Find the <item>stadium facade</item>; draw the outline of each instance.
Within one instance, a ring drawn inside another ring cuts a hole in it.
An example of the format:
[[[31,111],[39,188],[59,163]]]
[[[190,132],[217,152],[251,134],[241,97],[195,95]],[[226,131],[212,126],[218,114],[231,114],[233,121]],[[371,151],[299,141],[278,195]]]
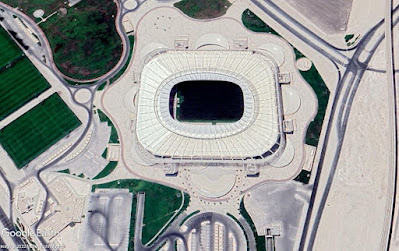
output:
[[[277,159],[286,144],[282,126],[283,120],[282,98],[278,75],[279,70],[277,64],[271,56],[255,50],[176,50],[160,49],[150,54],[143,60],[140,78],[137,109],[136,135],[137,141],[142,148],[142,152],[146,152],[157,158],[161,162],[170,163],[193,162],[235,162],[264,163]],[[195,123],[178,121],[170,114],[170,94],[173,87],[182,82],[195,80],[218,81],[226,81],[237,85],[241,88],[244,99],[244,109],[242,117],[237,121],[230,123]]]

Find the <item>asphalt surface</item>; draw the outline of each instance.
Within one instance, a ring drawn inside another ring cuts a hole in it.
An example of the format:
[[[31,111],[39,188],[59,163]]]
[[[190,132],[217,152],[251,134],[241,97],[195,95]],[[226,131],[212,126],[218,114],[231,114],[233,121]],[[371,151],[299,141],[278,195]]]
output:
[[[392,181],[391,181],[394,185],[392,200],[392,203],[390,225],[387,241],[387,250],[391,249],[392,238],[394,226],[395,216],[396,196],[397,192],[398,164],[398,145],[397,147],[398,139],[398,120],[397,99],[398,101],[395,73],[394,51],[393,40],[393,29],[392,16],[393,0],[387,0],[386,5],[385,16],[385,20],[390,20],[384,23],[385,30],[386,54],[387,58],[386,63],[387,73],[386,71],[387,82],[391,86],[391,90],[389,93],[389,97],[390,107],[394,108],[391,112],[393,113],[390,119],[390,123],[394,124],[394,129],[391,133],[391,147],[393,151],[391,153],[391,165],[395,166],[391,176]]]
[[[129,235],[130,219],[132,200],[132,194],[126,189],[122,190],[116,189],[108,190],[105,192],[96,192],[91,195],[84,230],[82,230],[84,238],[82,240],[84,251],[92,251],[107,250],[112,251],[123,250],[127,250],[129,241]]]
[[[367,65],[370,61],[376,49],[383,39],[383,35],[374,38],[374,35],[378,29],[381,29],[382,22],[380,22],[365,35],[363,40],[360,41],[354,55],[351,59],[342,78],[338,84],[334,97],[331,115],[328,121],[326,138],[322,147],[321,157],[316,176],[313,193],[311,198],[311,202],[305,224],[304,233],[301,240],[300,249],[302,251],[305,247],[306,236],[309,229],[309,223],[313,207],[316,194],[320,191],[323,193],[321,202],[318,208],[315,209],[316,217],[314,225],[311,227],[309,244],[308,245],[307,250],[312,250],[319,223],[334,176],[341,150],[351,106],[362,76],[367,69]],[[331,169],[326,187],[320,189],[318,186],[319,179],[323,164],[324,164],[326,151],[334,151],[335,153],[333,164]],[[334,129],[338,136],[338,145],[332,146],[328,143]],[[365,58],[364,62],[360,62],[359,58]],[[365,50],[363,49],[367,46],[372,49]],[[397,23],[397,18],[395,23]]]
[[[272,18],[288,31],[324,56],[328,58],[332,61],[340,64],[341,65],[346,66],[349,61],[348,57],[341,52],[342,49],[335,47],[319,37],[314,33],[297,21],[290,16],[271,1],[267,0],[262,1],[260,0],[251,0],[255,5],[265,13]]]
[[[204,212],[195,215],[191,217],[184,223],[188,228],[184,231],[180,231],[179,224],[185,215],[183,215],[175,220],[167,230],[155,241],[153,245],[139,249],[137,250],[144,251],[156,250],[162,246],[165,241],[168,241],[171,246],[173,247],[176,240],[181,240],[183,244],[183,250],[189,251],[189,247],[187,241],[191,231],[195,229],[197,234],[197,241],[199,241],[201,230],[201,222],[209,221],[211,226],[209,236],[211,239],[211,251],[213,246],[214,224],[217,222],[224,226],[224,242],[226,247],[228,242],[227,232],[231,232],[234,236],[236,241],[237,246],[242,248],[237,250],[243,250],[242,247],[246,247],[247,245],[245,242],[244,234],[238,224],[232,219],[228,216],[213,212]],[[255,251],[256,249],[249,248],[250,251]],[[252,235],[252,230],[247,234]]]
[[[137,203],[135,220],[134,247],[135,250],[140,250],[144,248],[142,244],[142,231],[144,215],[145,193],[138,193],[137,196]]]
[[[0,206],[0,221],[2,225],[10,231],[12,231],[14,230],[14,226],[13,224],[7,216],[2,208]],[[23,249],[24,243],[20,237],[14,236],[15,237],[10,236],[9,238],[11,238],[15,246],[16,247],[21,247],[16,249],[20,250],[26,250],[28,249],[24,248]],[[4,241],[0,235],[0,244],[3,245],[5,244]]]
[[[335,152],[332,166],[326,187],[319,189],[323,189],[322,193],[323,193],[321,202],[316,211],[316,219],[314,224],[310,233],[311,237],[309,241],[308,250],[312,250],[319,223],[322,215],[335,173],[341,150],[346,130],[351,106],[358,87],[369,62],[377,47],[382,42],[383,36],[378,39],[369,40],[374,43],[373,50],[369,51],[363,51],[364,45],[357,50],[354,57],[351,60],[338,86],[333,102],[332,111],[327,128],[326,138],[322,147],[322,152],[317,175],[318,177],[324,163],[326,151],[331,151]],[[304,234],[303,238],[306,238],[306,231],[308,230],[311,211],[315,197],[318,191],[318,179],[316,178],[314,186],[314,189],[311,200],[311,205],[305,225]],[[329,145],[329,141],[332,129],[336,131],[338,136],[338,144],[334,146]],[[358,59],[364,55],[361,54],[369,54],[364,62],[359,62]],[[300,249],[303,250],[305,239],[302,239]],[[374,33],[369,33],[371,38]],[[331,147],[335,147],[335,149],[331,149]]]
[[[376,49],[384,38],[384,34],[381,31],[384,20],[381,21],[369,30],[353,49],[355,52],[351,58],[343,59],[340,53],[336,53],[343,50],[332,46],[300,24],[269,0],[260,1],[252,0],[257,6],[295,36],[311,46],[328,59],[345,67],[345,72],[340,78],[335,91],[332,107],[331,116],[327,120],[327,129],[326,138],[323,143],[319,165],[317,169],[313,192],[311,197],[310,204],[300,244],[300,250],[304,250],[308,231],[310,231],[310,239],[306,250],[312,250],[317,230],[320,220],[334,176],[339,157],[352,103],[363,74],[368,70],[367,66],[371,59]],[[327,151],[335,152],[332,167],[329,172],[329,176],[328,181],[325,187],[319,187],[319,180],[323,165],[325,164],[325,156]],[[318,208],[313,208],[315,201],[316,193],[322,193],[322,197],[321,202]],[[331,137],[338,137],[338,145],[329,144]],[[309,226],[312,214],[316,214],[313,226]],[[398,21],[398,16],[393,20],[394,26]],[[399,9],[396,6],[394,13]],[[398,169],[395,165],[394,170]]]

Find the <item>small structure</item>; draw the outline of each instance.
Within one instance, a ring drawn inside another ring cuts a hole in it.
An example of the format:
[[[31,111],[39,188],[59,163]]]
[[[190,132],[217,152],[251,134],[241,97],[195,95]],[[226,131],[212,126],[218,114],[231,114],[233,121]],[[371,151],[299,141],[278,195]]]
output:
[[[179,36],[175,39],[174,46],[177,49],[188,49],[189,47],[189,36]]]
[[[306,71],[310,70],[312,66],[312,62],[307,58],[305,57],[301,57],[303,58],[299,58],[296,62],[296,65],[299,70],[302,71]]]
[[[248,37],[240,36],[242,37],[237,37],[234,41],[234,48],[237,49],[248,49]]]
[[[280,73],[278,77],[279,77],[279,83],[282,84],[287,84],[291,83],[291,79],[292,79],[291,73]]]
[[[49,190],[51,191],[53,199],[49,200],[51,207],[49,211],[45,213],[49,216],[39,227],[42,232],[47,234],[43,237],[47,242],[54,238],[59,233],[66,227],[71,223],[77,223],[81,221],[83,214],[83,210],[85,199],[85,197],[76,194],[70,185],[63,177],[56,179],[49,184]],[[51,202],[55,202],[52,205]]]
[[[164,166],[163,170],[164,170],[165,175],[169,176],[173,175],[172,176],[177,174],[178,172],[178,164],[176,163],[165,163]]]
[[[250,164],[245,167],[246,173],[247,176],[250,177],[255,177],[259,175],[259,165],[254,164]]]
[[[284,121],[283,122],[283,131],[286,133],[290,133],[290,134],[294,132],[294,125],[293,120],[286,120]]]
[[[71,7],[72,7],[81,1],[82,0],[68,0],[68,6]]]
[[[131,22],[128,18],[124,17],[122,21],[122,24],[124,29],[127,34],[128,35],[132,34],[134,31],[134,27]]]

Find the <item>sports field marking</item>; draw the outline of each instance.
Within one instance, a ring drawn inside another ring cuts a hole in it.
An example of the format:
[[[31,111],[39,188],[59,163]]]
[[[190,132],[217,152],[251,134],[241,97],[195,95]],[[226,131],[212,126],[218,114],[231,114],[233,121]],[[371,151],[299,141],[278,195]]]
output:
[[[0,143],[7,152],[14,162],[17,168],[21,168],[37,157],[57,142],[79,126],[81,122],[60,97],[55,93],[4,128],[0,130]]]
[[[4,67],[11,62],[22,55],[24,55],[23,54],[21,50],[15,43],[4,29],[0,27],[0,68]]]
[[[15,63],[12,67],[8,68],[4,71],[0,72],[0,121],[34,98],[38,96],[51,87],[44,77],[43,77],[33,65],[27,57]]]

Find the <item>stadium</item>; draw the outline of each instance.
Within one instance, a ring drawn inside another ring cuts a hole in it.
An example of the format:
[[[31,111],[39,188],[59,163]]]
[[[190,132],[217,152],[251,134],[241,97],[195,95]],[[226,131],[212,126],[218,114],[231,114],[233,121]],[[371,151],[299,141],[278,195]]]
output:
[[[281,92],[278,75],[278,68],[273,58],[268,55],[256,50],[177,50],[161,49],[148,55],[143,61],[141,70],[137,105],[136,132],[137,141],[144,151],[166,163],[193,162],[217,162],[224,161],[258,163],[265,163],[277,158],[284,149],[285,143],[285,138],[282,127],[283,122]]]

